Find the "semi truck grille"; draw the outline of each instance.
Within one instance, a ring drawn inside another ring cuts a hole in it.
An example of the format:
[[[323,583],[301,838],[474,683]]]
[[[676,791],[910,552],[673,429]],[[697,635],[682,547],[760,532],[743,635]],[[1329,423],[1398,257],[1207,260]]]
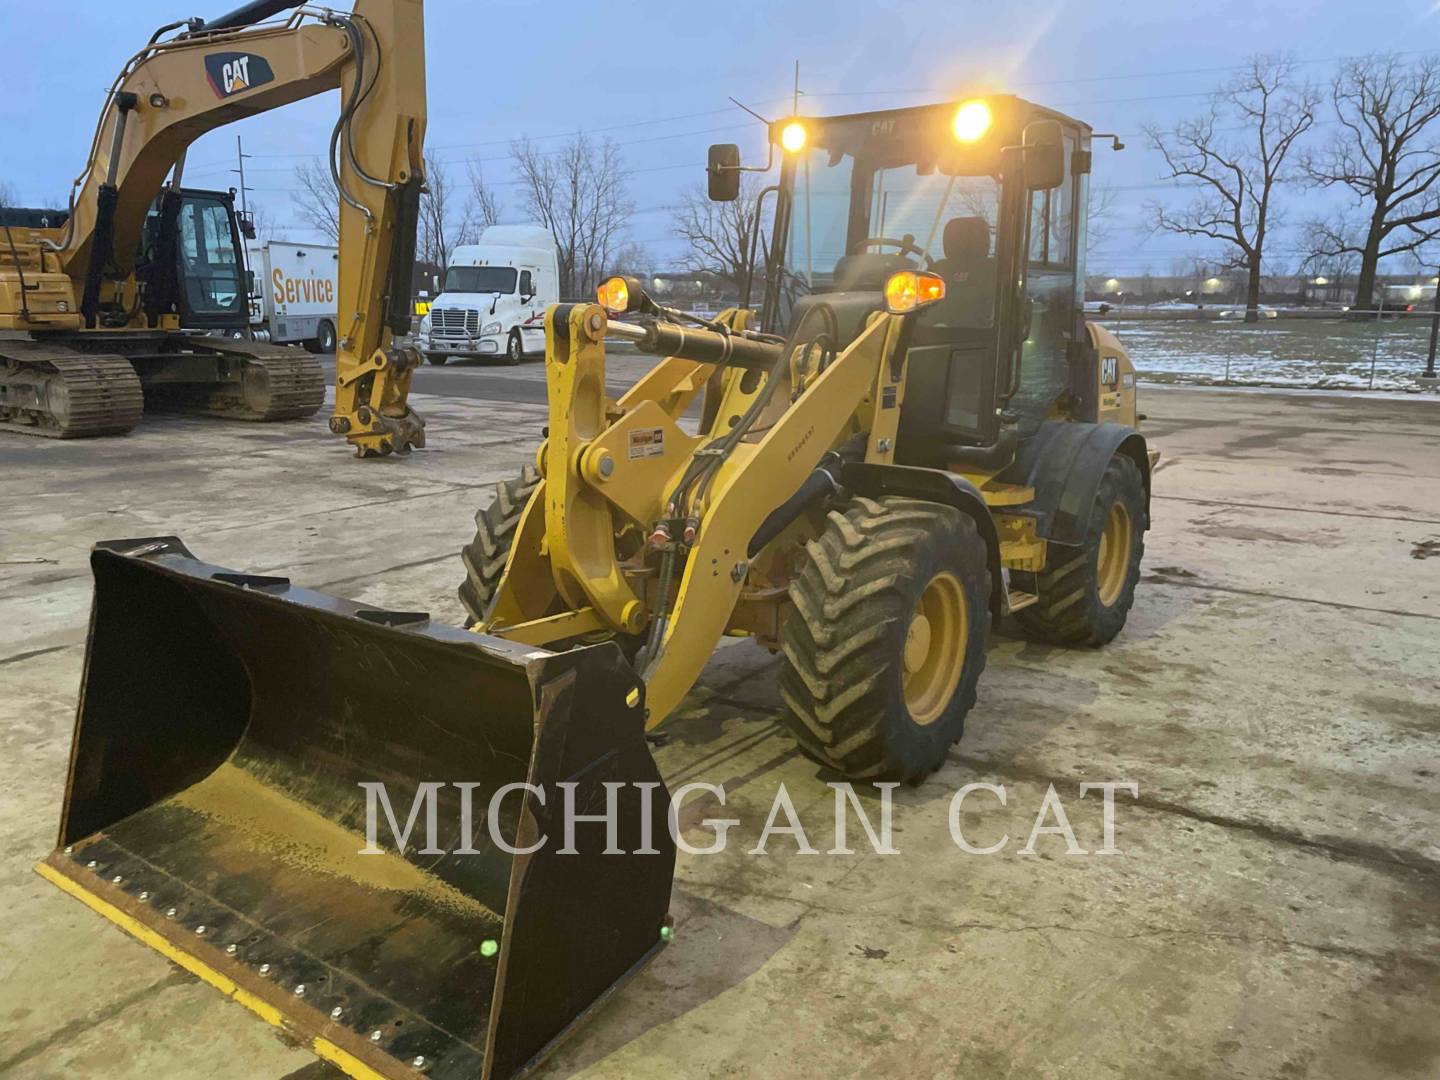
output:
[[[461,338],[478,336],[480,328],[480,312],[476,310],[448,309],[433,309],[431,313],[431,334],[443,338]]]

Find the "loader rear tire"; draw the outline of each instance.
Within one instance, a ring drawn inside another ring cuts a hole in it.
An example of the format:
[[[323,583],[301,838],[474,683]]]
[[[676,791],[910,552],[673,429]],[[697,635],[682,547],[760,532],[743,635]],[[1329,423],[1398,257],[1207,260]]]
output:
[[[782,626],[781,643],[785,662],[779,683],[788,725],[807,756],[854,779],[918,781],[938,767],[961,734],[985,664],[989,619],[990,578],[986,547],[971,519],[948,505],[895,497],[858,500],[832,513],[820,538],[806,545],[801,568],[788,589],[795,612]]]
[[[476,532],[474,540],[462,549],[461,556],[467,572],[466,580],[459,586],[458,595],[467,614],[467,627],[481,621],[500,581],[521,515],[541,478],[534,466],[526,465],[519,476],[497,484],[495,500],[475,514]]]
[[[1037,574],[1012,574],[1012,583],[1019,589],[1033,592],[1039,600],[1014,614],[1017,623],[1029,638],[1051,644],[1066,646],[1100,646],[1113,640],[1125,625],[1138,581],[1148,520],[1143,482],[1135,462],[1123,455],[1116,455],[1107,466],[1092,507],[1082,546],[1049,545],[1045,569]]]

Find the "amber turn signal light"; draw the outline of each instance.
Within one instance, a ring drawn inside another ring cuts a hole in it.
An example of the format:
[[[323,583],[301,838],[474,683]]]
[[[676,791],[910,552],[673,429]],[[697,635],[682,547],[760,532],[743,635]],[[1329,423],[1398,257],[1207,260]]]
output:
[[[894,273],[887,279],[884,289],[886,308],[892,314],[907,314],[944,298],[946,294],[945,281],[938,275],[930,272],[909,270]]]
[[[610,313],[615,315],[627,313],[630,309],[632,299],[638,299],[637,295],[631,291],[629,280],[618,276],[607,279],[597,287],[597,302]]]

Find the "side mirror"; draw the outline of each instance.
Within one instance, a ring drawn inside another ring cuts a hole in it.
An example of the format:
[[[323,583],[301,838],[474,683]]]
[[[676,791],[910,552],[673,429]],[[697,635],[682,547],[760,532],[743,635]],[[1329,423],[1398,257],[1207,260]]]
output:
[[[729,202],[734,201],[739,197],[741,173],[741,159],[738,144],[714,144],[709,147],[707,164],[708,196],[711,201]]]
[[[1026,188],[1031,191],[1049,190],[1061,186],[1065,177],[1064,144],[1060,122],[1053,120],[1032,121],[1024,130],[1022,154]]]

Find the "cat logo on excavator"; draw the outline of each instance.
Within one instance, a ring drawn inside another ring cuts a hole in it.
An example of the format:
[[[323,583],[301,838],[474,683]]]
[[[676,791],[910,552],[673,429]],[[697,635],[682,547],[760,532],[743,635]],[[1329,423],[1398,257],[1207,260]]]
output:
[[[226,52],[212,54],[204,57],[208,80],[217,97],[225,98],[274,80],[274,73],[268,61],[263,57],[247,53]]]

